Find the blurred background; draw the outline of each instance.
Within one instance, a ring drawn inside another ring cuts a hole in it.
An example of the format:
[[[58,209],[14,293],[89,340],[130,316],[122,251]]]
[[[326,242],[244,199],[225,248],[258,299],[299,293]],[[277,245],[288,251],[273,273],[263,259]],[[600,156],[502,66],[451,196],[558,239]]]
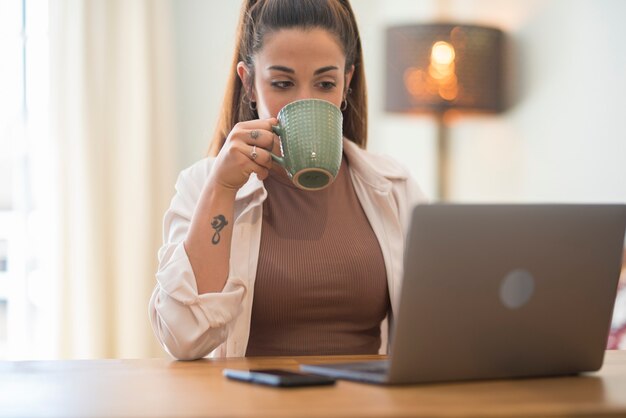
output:
[[[150,330],[147,314],[148,299],[154,285],[162,217],[173,195],[176,173],[206,155],[230,69],[240,1],[205,0],[0,0],[0,359],[140,357],[163,356]],[[498,113],[447,112],[445,119],[448,202],[626,202],[626,140],[623,99],[626,95],[626,29],[626,2],[617,0],[352,0],[363,42],[370,109],[369,150],[393,156],[408,167],[427,194],[439,200],[441,113],[393,113],[386,110],[388,66],[386,32],[391,26],[446,22],[493,27],[503,31],[502,92],[507,105]],[[626,297],[618,298],[613,322],[615,335],[623,335],[626,318]]]

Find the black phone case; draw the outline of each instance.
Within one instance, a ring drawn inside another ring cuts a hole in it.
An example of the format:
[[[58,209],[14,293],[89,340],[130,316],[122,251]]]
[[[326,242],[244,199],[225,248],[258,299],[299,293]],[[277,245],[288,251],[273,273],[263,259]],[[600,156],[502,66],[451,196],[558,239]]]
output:
[[[314,386],[331,385],[335,383],[335,379],[328,377],[311,374],[301,373],[289,370],[271,369],[264,370],[260,369],[254,370],[243,370],[226,369],[222,372],[227,378],[235,380],[277,387],[295,387]]]

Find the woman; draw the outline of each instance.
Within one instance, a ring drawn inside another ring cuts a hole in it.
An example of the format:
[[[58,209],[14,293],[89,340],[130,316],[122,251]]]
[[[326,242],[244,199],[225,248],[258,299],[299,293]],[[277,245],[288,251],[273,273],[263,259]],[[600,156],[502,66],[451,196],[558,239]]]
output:
[[[160,251],[157,284],[149,304],[153,330],[164,348],[177,359],[195,359],[207,356],[374,354],[386,350],[386,317],[394,311],[401,278],[404,235],[411,209],[423,196],[406,171],[390,159],[366,153],[367,105],[360,37],[348,0],[247,0],[243,5],[232,74],[212,148],[213,158],[204,159],[181,173],[176,185],[177,192],[164,219],[164,244]],[[338,176],[327,189],[306,192],[295,187],[278,164],[272,164],[269,151],[280,154],[279,139],[271,132],[278,112],[285,104],[304,98],[324,99],[342,109],[344,120],[344,156]]]

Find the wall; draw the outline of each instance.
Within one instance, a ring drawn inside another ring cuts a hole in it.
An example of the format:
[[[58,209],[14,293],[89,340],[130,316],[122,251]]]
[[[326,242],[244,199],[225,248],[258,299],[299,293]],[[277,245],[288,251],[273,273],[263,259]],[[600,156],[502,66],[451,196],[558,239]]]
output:
[[[453,170],[452,201],[549,201],[626,202],[626,143],[622,98],[626,96],[626,42],[626,27],[621,23],[626,11],[626,2],[618,0],[458,0],[352,0],[362,34],[370,93],[370,150],[392,155],[407,165],[429,195],[434,195],[435,166],[434,139],[436,128],[433,118],[390,115],[383,111],[384,28],[388,25],[449,18],[453,20],[497,26],[507,32],[511,46],[508,58],[514,104],[504,115],[459,118],[450,125],[451,151]],[[230,62],[239,2],[172,0],[175,14],[179,96],[178,113],[180,120],[181,168],[203,156],[216,119]]]
[[[179,131],[179,169],[186,167],[205,156],[219,111],[232,58],[236,26],[239,14],[239,1],[199,0],[171,0],[171,8],[173,12],[175,57],[176,61],[177,111]]]
[[[517,20],[514,15],[502,19],[502,26],[511,34],[515,55],[510,61],[517,76],[516,103],[503,117],[460,122],[454,128],[456,175],[456,197],[460,200],[578,201],[598,202],[605,201],[626,202],[626,135],[622,126],[624,109],[620,99],[626,95],[626,43],[626,29],[621,21],[626,14],[626,3],[618,0],[554,0],[523,4],[509,1],[502,5],[503,10],[525,7]],[[492,1],[475,1],[472,10],[488,10]]]

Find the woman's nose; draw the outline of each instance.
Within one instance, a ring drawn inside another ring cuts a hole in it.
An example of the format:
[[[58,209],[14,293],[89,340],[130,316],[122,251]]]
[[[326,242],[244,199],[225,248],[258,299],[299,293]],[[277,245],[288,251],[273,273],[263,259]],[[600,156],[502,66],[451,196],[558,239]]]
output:
[[[298,92],[297,96],[295,100],[299,100],[306,99],[315,98],[315,92],[312,88],[308,87],[301,87],[298,91]]]

